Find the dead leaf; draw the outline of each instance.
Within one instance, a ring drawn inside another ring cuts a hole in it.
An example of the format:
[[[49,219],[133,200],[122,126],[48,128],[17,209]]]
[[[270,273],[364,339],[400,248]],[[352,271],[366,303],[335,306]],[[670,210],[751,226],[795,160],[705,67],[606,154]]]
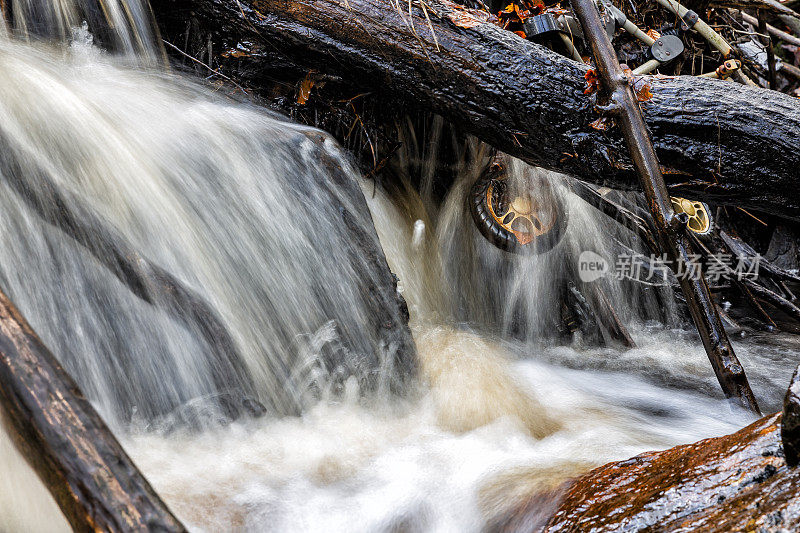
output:
[[[621,64],[624,73],[630,81],[631,86],[639,102],[645,102],[650,100],[653,96],[652,92],[650,91],[651,87],[648,77],[634,75],[629,67],[625,64]]]
[[[478,20],[469,14],[465,12],[456,12],[454,13],[449,13],[448,18],[458,27],[466,29],[472,28],[482,23],[482,21]]]
[[[638,79],[634,79],[633,86],[634,91],[639,102],[645,102],[650,100],[654,96],[650,90],[652,86],[646,81],[641,78]]]
[[[584,95],[589,95],[594,93],[598,90],[599,84],[599,77],[597,73],[594,69],[588,69],[585,75],[586,87],[584,91]]]
[[[315,83],[314,75],[314,71],[309,71],[305,78],[301,83],[298,92],[297,99],[297,103],[301,105],[305,105],[310,97],[311,91]]]
[[[533,14],[538,14],[542,12],[546,7],[543,1],[539,0],[521,0],[522,5]]]
[[[484,11],[466,8],[448,0],[444,0],[443,4],[450,8],[450,12],[446,16],[458,27],[466,29],[472,28],[482,23],[489,22],[491,15]]]
[[[250,54],[242,50],[236,49],[230,49],[221,53],[220,55],[225,58],[233,58],[237,59],[250,56]]]
[[[600,131],[606,131],[611,128],[614,124],[613,120],[609,117],[601,117],[589,123],[589,125],[594,129]]]

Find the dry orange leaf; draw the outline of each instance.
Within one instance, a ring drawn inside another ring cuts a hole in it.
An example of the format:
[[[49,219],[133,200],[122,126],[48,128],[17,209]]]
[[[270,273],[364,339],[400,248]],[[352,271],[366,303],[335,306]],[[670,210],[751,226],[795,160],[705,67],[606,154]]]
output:
[[[654,40],[658,40],[661,36],[661,34],[657,31],[656,30],[651,28],[646,31],[646,34]]]
[[[309,71],[305,78],[301,83],[298,92],[297,103],[301,105],[305,105],[310,97],[311,91],[315,83],[314,76],[313,77],[314,71]]]
[[[597,73],[594,69],[588,69],[585,75],[585,80],[587,85],[584,91],[584,94],[588,95],[592,94],[597,91],[599,84],[599,77]]]
[[[634,80],[633,88],[639,102],[649,101],[654,96],[650,90],[652,86],[647,82],[639,78],[638,80]]]
[[[613,126],[613,120],[609,117],[601,117],[589,123],[590,127],[599,131],[605,131],[609,129]]]
[[[634,75],[627,64],[621,64],[624,73],[630,81],[631,86],[639,102],[649,101],[653,96],[652,92],[650,91],[651,85],[647,77]]]
[[[234,49],[230,49],[223,52],[221,56],[225,58],[230,58],[230,57],[238,59],[244,57],[249,57],[250,54],[242,50]]]

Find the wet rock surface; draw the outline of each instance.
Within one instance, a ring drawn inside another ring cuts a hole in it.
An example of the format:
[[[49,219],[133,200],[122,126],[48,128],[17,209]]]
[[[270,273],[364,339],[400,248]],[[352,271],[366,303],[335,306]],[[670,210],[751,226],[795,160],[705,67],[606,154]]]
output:
[[[791,382],[784,399],[781,428],[781,437],[787,463],[795,467],[800,460],[800,366],[794,373]]]
[[[780,427],[782,414],[775,414],[763,418],[731,435],[708,439],[658,452],[648,452],[627,460],[606,464],[579,478],[567,489],[558,509],[543,530],[549,532],[564,531],[797,531],[800,527],[800,469],[790,467],[784,458]]]

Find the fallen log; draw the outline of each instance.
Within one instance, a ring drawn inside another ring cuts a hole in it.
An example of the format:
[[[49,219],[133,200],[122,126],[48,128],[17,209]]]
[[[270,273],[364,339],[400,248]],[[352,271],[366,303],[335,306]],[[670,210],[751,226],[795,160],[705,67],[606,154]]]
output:
[[[4,294],[0,291],[0,418],[17,446],[53,496],[74,531],[144,531],[183,532],[185,528],[160,499],[74,382]]]
[[[557,510],[544,528],[546,532],[569,531],[691,531],[718,532],[741,531],[796,531],[800,525],[800,470],[787,465],[781,443],[781,414],[767,416],[731,435],[708,439],[658,452],[648,452],[630,459],[604,465],[575,480],[567,489]],[[509,522],[521,520],[524,515],[535,513],[535,509],[524,509],[509,518]]]
[[[512,504],[493,516],[489,531],[541,531],[550,533],[566,531],[695,531],[726,533],[732,531],[797,531],[800,527],[800,468],[796,468],[800,446],[800,382],[797,369],[786,394],[782,412],[765,416],[737,432],[659,451],[646,452],[631,458],[606,464],[557,486],[548,486],[540,481],[529,483],[524,476],[513,478],[519,487],[528,487],[507,500]],[[541,475],[537,468],[535,476]]]
[[[592,102],[583,93],[587,67],[483,21],[456,5],[442,0],[425,1],[427,17],[416,2],[403,8],[384,0],[237,0],[156,0],[152,6],[165,35],[185,36],[187,28],[197,28],[223,60],[223,71],[246,87],[266,87],[291,71],[290,84],[300,83],[302,68],[335,78],[355,95],[368,92],[384,106],[387,101],[440,114],[458,127],[505,152],[542,167],[574,175],[586,181],[625,189],[636,187],[636,177],[618,130],[603,132],[589,126],[597,117]],[[791,193],[798,187],[796,143],[800,136],[800,101],[773,91],[702,78],[681,76],[651,78],[654,97],[642,106],[668,184],[673,193],[726,204],[742,203],[752,208],[800,220],[800,197]]]

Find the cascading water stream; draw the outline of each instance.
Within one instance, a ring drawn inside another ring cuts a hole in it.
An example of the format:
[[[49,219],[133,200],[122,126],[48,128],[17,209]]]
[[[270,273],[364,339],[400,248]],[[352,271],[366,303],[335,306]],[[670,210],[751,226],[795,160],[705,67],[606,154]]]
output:
[[[304,130],[248,106],[221,101],[174,77],[119,69],[99,58],[75,57],[56,62],[46,51],[6,42],[0,60],[3,70],[20,73],[0,88],[4,181],[3,208],[5,257],[0,278],[12,298],[90,396],[98,400],[106,413],[129,421],[133,407],[147,417],[168,412],[186,401],[221,391],[213,376],[225,362],[215,360],[201,341],[203,336],[172,317],[165,307],[144,302],[107,269],[105,242],[87,254],[98,234],[111,227],[116,234],[112,241],[126,240],[147,259],[184,282],[208,302],[230,332],[264,402],[282,411],[293,411],[280,391],[295,369],[291,353],[303,344],[303,336],[334,320],[356,352],[352,357],[365,357],[378,350],[380,341],[366,326],[370,321],[359,288],[373,272],[351,264],[358,245],[342,227],[340,209],[347,211],[359,227],[368,228],[368,219],[345,193],[325,183],[331,179],[320,160],[329,157],[353,174],[336,149],[314,143]],[[12,184],[29,179],[32,190],[48,179],[65,195],[66,210],[83,209],[96,215],[95,226],[78,230],[90,234],[79,242],[43,220]],[[242,383],[227,383],[235,391]]]
[[[189,80],[151,68],[159,55],[146,4],[104,2],[103,18],[93,3],[44,5],[30,0],[12,4],[15,33],[31,39],[0,38],[0,241],[0,284],[113,428],[142,471],[185,523],[196,530],[357,531],[477,531],[537,490],[551,489],[572,475],[607,461],[735,430],[749,420],[721,400],[701,346],[690,334],[641,320],[665,316],[633,305],[642,299],[612,285],[610,294],[640,345],[637,349],[591,348],[578,342],[564,346],[545,341],[556,290],[583,249],[610,254],[610,226],[579,199],[562,190],[570,212],[569,228],[558,248],[539,257],[512,257],[492,247],[473,229],[464,198],[478,171],[466,167],[440,206],[410,190],[394,196],[363,182],[339,148],[321,134],[249,105],[220,97]],[[268,415],[217,426],[218,414],[205,400],[243,392],[244,383],[219,384],[224,372],[197,324],[179,320],[170,304],[141,297],[108,265],[107,248],[91,245],[108,230],[182,283],[207,304],[231,335],[256,398],[268,407]],[[0,531],[62,531],[67,527],[55,504],[5,436],[0,433]],[[376,326],[376,316],[391,306],[385,295],[364,293],[363,286],[385,284],[384,273],[365,250],[374,245],[372,222],[410,308],[420,372],[420,391],[405,398],[394,396],[400,340]],[[753,351],[736,346],[755,388],[767,407],[778,402],[792,363],[782,361],[780,349]],[[66,200],[65,207],[95,213],[95,224],[77,238],[43,217],[49,212],[23,193],[45,177]],[[123,59],[98,49],[80,24],[85,18],[106,46],[130,55]],[[61,38],[74,35],[69,47],[38,43],[38,37]],[[115,16],[115,34],[96,21]],[[514,161],[516,174],[540,172]],[[364,187],[368,213],[354,183]]]

